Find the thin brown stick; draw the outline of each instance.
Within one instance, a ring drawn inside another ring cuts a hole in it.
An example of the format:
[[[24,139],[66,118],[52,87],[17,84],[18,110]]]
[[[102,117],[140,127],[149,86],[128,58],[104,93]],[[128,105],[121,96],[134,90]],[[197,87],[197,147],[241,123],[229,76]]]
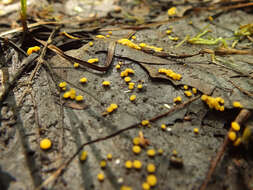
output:
[[[210,168],[208,172],[204,181],[200,187],[200,189],[198,190],[205,190],[216,168],[224,153],[226,149],[228,144],[229,144],[229,140],[227,135],[226,135],[225,139],[218,152],[215,157],[211,162]],[[240,124],[244,123],[249,117],[251,113],[250,112],[250,111],[246,109],[242,109],[238,115],[237,116],[235,120],[237,122]],[[230,132],[232,129],[229,130],[229,131]]]
[[[114,137],[126,131],[137,128],[137,127],[142,124],[140,122],[130,126],[117,131],[109,135],[99,138],[92,140],[81,145],[73,155],[64,163],[49,177],[38,187],[37,186],[36,190],[40,190],[41,189],[51,182],[55,180],[62,174],[63,174],[66,169],[78,154],[82,151],[85,146],[89,145],[106,140]],[[159,119],[168,115],[176,111],[180,110],[184,108],[191,103],[196,100],[201,96],[197,96],[193,98],[182,104],[174,106],[173,108],[166,112],[162,114],[156,116],[150,119],[149,120],[149,121],[154,122]]]
[[[251,97],[252,98],[253,98],[253,94],[242,88],[234,83],[233,81],[229,80],[230,84],[231,82],[232,84],[233,85],[243,93]]]

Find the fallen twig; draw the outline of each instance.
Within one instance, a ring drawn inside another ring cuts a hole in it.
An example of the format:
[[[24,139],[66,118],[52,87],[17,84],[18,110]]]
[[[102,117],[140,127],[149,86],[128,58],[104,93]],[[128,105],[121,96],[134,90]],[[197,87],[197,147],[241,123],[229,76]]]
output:
[[[252,98],[253,98],[253,94],[242,88],[234,83],[233,81],[229,80],[230,84],[231,82],[232,84],[233,85],[243,93],[247,95]]]

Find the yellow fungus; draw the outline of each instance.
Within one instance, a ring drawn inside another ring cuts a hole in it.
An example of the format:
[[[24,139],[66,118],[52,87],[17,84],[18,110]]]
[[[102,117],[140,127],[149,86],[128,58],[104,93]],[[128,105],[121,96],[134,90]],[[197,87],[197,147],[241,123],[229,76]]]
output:
[[[162,155],[164,151],[162,148],[159,148],[157,152],[158,152],[159,155]]]
[[[63,88],[67,86],[67,83],[65,81],[58,84],[60,85],[57,85],[61,88]]]
[[[113,103],[109,106],[112,107],[114,110],[118,108],[118,105],[114,103]]]
[[[81,162],[82,161],[85,161],[87,159],[87,155],[88,155],[87,151],[82,151],[82,152],[79,158]]]
[[[105,86],[110,86],[110,81],[103,81],[102,85]]]
[[[73,67],[74,65],[74,68],[78,68],[79,67],[79,63],[74,63]]]
[[[140,143],[140,138],[138,137],[134,137],[133,140],[133,144],[135,145],[139,145]]]
[[[231,124],[231,128],[235,131],[239,131],[240,129],[240,125],[236,122],[232,122]]]
[[[182,101],[182,98],[179,96],[175,98],[172,100],[176,103],[178,103]]]
[[[194,128],[194,130],[193,130],[195,134],[198,134],[199,133],[199,129],[198,128]]]
[[[178,154],[179,153],[175,150],[173,150],[172,153],[173,156],[177,156]]]
[[[132,36],[131,39],[135,40],[136,38],[136,36]]]
[[[83,101],[83,99],[84,99],[82,95],[79,95],[75,97],[75,100],[78,102]]]
[[[138,89],[142,89],[143,87],[143,85],[142,84],[138,84],[137,87]]]
[[[51,148],[52,144],[52,143],[50,139],[44,138],[46,139],[42,139],[40,142],[40,148],[44,150],[47,150]]]
[[[157,179],[155,175],[151,174],[152,175],[148,175],[146,180],[148,184],[152,187],[156,185],[157,183]]]
[[[242,108],[243,107],[240,102],[236,101],[233,102],[233,107],[238,108]]]
[[[84,77],[80,79],[79,82],[82,83],[87,83],[87,78]]]
[[[105,36],[108,38],[111,36],[108,34]]]
[[[148,45],[144,43],[140,43],[139,46],[143,48],[148,48],[154,50],[156,52],[160,52],[164,49],[163,48],[159,48],[154,46]]]
[[[115,110],[110,106],[108,107],[107,107],[106,111],[109,113],[113,112]]]
[[[159,70],[158,68],[158,72],[162,74],[165,74],[166,76],[175,80],[181,80],[182,76],[180,74],[176,73],[173,71],[169,69],[160,68]]]
[[[141,151],[141,147],[137,145],[135,145],[132,147],[132,151],[136,154],[139,154]]]
[[[110,160],[112,160],[112,154],[108,153],[107,155],[107,159]]]
[[[105,177],[103,173],[99,173],[97,176],[97,178],[100,182],[104,181],[104,179]]]
[[[119,60],[118,64],[121,65],[124,63],[120,61]]]
[[[141,122],[142,126],[148,126],[150,122],[148,121],[150,120],[144,120]]]
[[[121,66],[118,64],[114,67],[117,69],[120,69]]]
[[[134,90],[135,83],[131,82],[130,82],[128,86],[128,89],[132,90],[133,88]]]
[[[68,99],[70,96],[70,92],[68,92],[70,91],[66,92],[63,94],[63,98]]]
[[[169,39],[173,41],[178,41],[180,39],[177,37],[168,36]]]
[[[101,39],[105,39],[106,37],[102,35],[96,35],[96,38]]]
[[[126,77],[124,78],[125,82],[130,82],[131,81],[131,77]]]
[[[228,136],[229,140],[234,141],[235,141],[237,136],[235,132],[234,131],[230,131],[229,133],[228,131]]]
[[[76,96],[76,92],[75,89],[71,88],[69,92],[70,92],[70,98],[74,100]]]
[[[146,182],[145,181],[142,185],[142,189],[145,190],[150,190],[150,185]]]
[[[121,186],[120,190],[132,190],[132,188],[128,186],[122,185],[124,186]]]
[[[192,90],[193,94],[197,94],[197,89],[196,88],[192,88]]]
[[[39,46],[36,46],[28,48],[27,53],[29,55],[33,53],[34,52],[36,52],[40,50],[40,47]]]
[[[131,169],[133,164],[132,161],[128,160],[125,162],[125,166],[127,169]]]
[[[210,17],[209,15],[208,20],[212,22],[213,21],[213,17],[211,15]]]
[[[189,91],[184,91],[184,93],[187,97],[191,97],[192,95],[193,94]]]
[[[136,44],[127,39],[119,39],[117,42],[123,45],[125,45],[132,48],[139,50],[141,49],[140,46],[139,46]]]
[[[172,33],[172,30],[168,30],[167,29],[166,34],[168,34],[168,35]]]
[[[62,90],[65,91],[66,89],[66,87],[63,87]]]
[[[188,90],[188,86],[186,85],[185,85],[182,87],[186,90]]]
[[[130,68],[126,68],[125,71],[126,72],[129,74],[134,74],[134,70]]]
[[[148,45],[144,43],[140,43],[139,46],[142,47],[146,47]]]
[[[156,153],[157,152],[153,149],[149,149],[148,151],[147,149],[147,155],[151,157],[154,157]]]
[[[93,42],[91,40],[89,43],[90,48],[91,47],[93,46]]]
[[[107,31],[109,32],[107,33],[111,35],[112,33],[112,31]]]
[[[240,145],[242,142],[241,138],[238,138],[234,141],[233,146],[237,146],[236,147]]]
[[[129,101],[135,101],[136,99],[136,95],[131,95],[129,99],[131,100]]]
[[[100,163],[100,167],[103,168],[105,168],[107,164],[105,160],[102,160]]]
[[[148,173],[154,173],[156,170],[156,168],[154,164],[149,164],[148,163],[147,168]]]
[[[209,107],[210,109],[214,109],[213,108],[217,110],[218,111],[224,111],[225,107],[221,104],[224,104],[224,99],[220,98],[222,97],[217,97],[215,98],[210,96],[204,95],[202,95],[201,98],[202,101],[206,102],[206,103]]]
[[[162,130],[166,130],[166,125],[164,124],[162,124],[161,127]]]
[[[97,58],[91,58],[93,59],[90,59],[86,62],[93,64],[91,63],[95,63],[99,61],[99,59]]]
[[[202,95],[201,98],[202,101],[206,101],[208,97],[207,95]]]
[[[141,169],[142,165],[141,161],[137,160],[134,160],[133,163],[133,167],[136,169]]]
[[[172,8],[168,9],[168,16],[172,16],[175,15],[177,10],[176,7],[170,7]]]

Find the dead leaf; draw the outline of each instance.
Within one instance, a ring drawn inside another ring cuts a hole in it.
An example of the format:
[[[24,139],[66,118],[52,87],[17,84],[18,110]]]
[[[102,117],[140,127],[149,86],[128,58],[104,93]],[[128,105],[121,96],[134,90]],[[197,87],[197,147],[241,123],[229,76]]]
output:
[[[63,104],[66,108],[67,107],[78,110],[83,110],[87,108],[88,107],[87,104],[83,103],[84,102],[81,103],[69,102],[70,101],[66,102]]]

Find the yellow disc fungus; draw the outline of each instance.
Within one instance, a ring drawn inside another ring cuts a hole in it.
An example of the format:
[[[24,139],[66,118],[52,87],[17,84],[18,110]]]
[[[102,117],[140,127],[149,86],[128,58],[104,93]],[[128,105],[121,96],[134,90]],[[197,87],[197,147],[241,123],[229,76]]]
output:
[[[154,173],[156,170],[156,168],[154,164],[149,164],[148,163],[147,168],[148,173]]]
[[[120,69],[121,66],[118,64],[114,67],[117,69]]]
[[[131,77],[126,77],[124,78],[125,82],[130,82],[131,81]]]
[[[192,88],[192,90],[193,94],[197,94],[197,89],[196,88]]]
[[[131,100],[129,101],[135,101],[136,99],[136,95],[131,95],[129,99]]]
[[[167,29],[166,34],[168,34],[168,35],[172,33],[172,30],[168,30]]]
[[[240,125],[236,122],[232,122],[231,124],[231,128],[235,131],[239,131],[240,129]]]
[[[102,85],[105,86],[110,86],[110,81],[103,81]]]
[[[133,140],[133,144],[135,145],[139,145],[140,143],[140,138],[138,137],[134,137]]]
[[[108,106],[106,110],[109,114],[110,113],[114,111],[113,107],[109,106],[109,108]]]
[[[100,182],[104,181],[104,179],[105,177],[103,173],[99,173],[97,176],[97,178]]]
[[[108,34],[105,36],[108,38],[111,36]]]
[[[87,83],[87,78],[84,77],[80,79],[79,82],[82,83]]]
[[[78,68],[79,67],[79,63],[74,63],[73,67],[74,65],[74,68]]]
[[[132,147],[132,151],[136,154],[139,154],[141,151],[141,147],[137,145],[135,145]]]
[[[36,52],[40,50],[40,47],[39,46],[36,46],[28,48],[27,53],[29,55],[33,53],[34,52]]]
[[[111,35],[112,33],[112,31],[107,31],[109,32],[107,33]]]
[[[194,128],[194,130],[193,130],[195,134],[198,134],[199,133],[199,129],[198,128]]]
[[[148,151],[147,149],[147,155],[150,157],[154,157],[156,153],[157,152],[153,149],[149,149]]]
[[[138,84],[137,87],[138,89],[142,89],[143,87],[143,85],[142,84]]]
[[[149,120],[144,120],[141,122],[142,126],[148,126],[149,124]]]
[[[89,43],[90,48],[91,47],[93,46],[93,42],[91,40]]]
[[[238,138],[234,141],[233,146],[237,146],[236,147],[240,145],[242,142],[241,138]]]
[[[149,190],[150,189],[150,185],[146,182],[145,181],[142,185],[142,189],[145,190]]]
[[[170,7],[172,8],[168,9],[168,16],[172,16],[175,15],[177,10],[176,7]]]
[[[114,110],[118,108],[118,105],[114,103],[113,103],[109,106],[112,107]]]
[[[117,42],[123,45],[125,45],[132,48],[139,50],[141,49],[140,46],[139,46],[136,44],[127,39],[119,39]]]
[[[234,131],[230,131],[229,133],[228,131],[228,136],[229,140],[234,141],[236,140],[237,136],[235,132]]]
[[[73,101],[74,100],[76,96],[76,92],[75,89],[71,88],[69,92],[70,92],[70,97]]]
[[[93,64],[91,63],[95,63],[99,61],[99,59],[97,58],[91,58],[93,59],[90,59],[86,62]]]
[[[127,160],[125,163],[125,167],[128,169],[132,168],[133,163],[131,162],[133,161]]]
[[[82,95],[79,95],[75,97],[75,100],[78,102],[83,101],[83,99],[84,99]]]
[[[146,181],[147,179],[147,183],[152,187],[156,185],[157,183],[157,179],[155,175],[151,174],[152,175],[148,175]]]
[[[87,155],[88,155],[87,151],[82,151],[82,152],[79,158],[81,162],[82,161],[85,161],[87,159]]]
[[[105,160],[102,160],[100,163],[100,167],[103,168],[105,168],[107,164]]]
[[[179,96],[175,98],[172,100],[176,103],[178,103],[182,101],[182,98]]]
[[[110,160],[112,160],[112,154],[108,153],[107,155],[107,159]]]
[[[182,87],[186,90],[188,90],[188,86],[186,85],[185,85]]]
[[[187,97],[191,97],[192,95],[193,94],[189,91],[184,91],[184,93]]]
[[[142,165],[141,161],[137,160],[134,160],[133,163],[133,167],[136,169],[141,169]]]
[[[67,86],[67,83],[65,81],[58,84],[60,85],[57,85],[61,88],[63,88]]]
[[[128,186],[122,185],[124,186],[121,186],[120,190],[132,190],[132,188]]]
[[[70,96],[70,92],[68,92],[70,91],[66,92],[63,94],[63,98],[66,99],[68,99]]]
[[[42,139],[40,142],[40,148],[44,150],[47,150],[51,148],[52,144],[52,143],[50,139],[44,138],[46,139]]]
[[[159,151],[157,151],[159,155],[162,155],[164,151],[161,147],[160,149],[157,150]]]
[[[101,39],[105,39],[106,37],[102,35],[96,35],[96,38]]]
[[[236,101],[233,102],[233,107],[238,108],[242,108],[243,107],[240,102]]]
[[[137,37],[133,35],[131,38],[131,39],[135,40],[136,38]]]
[[[162,124],[161,127],[162,130],[166,130],[166,125],[164,124]]]

